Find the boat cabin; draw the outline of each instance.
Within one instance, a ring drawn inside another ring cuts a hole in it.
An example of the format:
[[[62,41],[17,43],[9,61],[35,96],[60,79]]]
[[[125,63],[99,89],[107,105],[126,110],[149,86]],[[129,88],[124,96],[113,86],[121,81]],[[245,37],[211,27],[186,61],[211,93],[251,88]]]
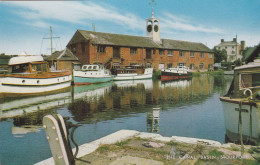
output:
[[[14,57],[10,59],[9,63],[9,67],[11,67],[11,73],[46,73],[50,71],[49,66],[47,62],[43,61],[43,58],[40,56],[17,56],[19,57]]]
[[[82,67],[82,71],[94,71],[103,70],[104,68],[104,66],[100,65],[83,65]]]
[[[258,59],[253,62],[246,65],[245,65],[235,68],[234,73],[234,77],[229,90],[226,96],[232,97],[235,98],[242,98],[247,97],[250,95],[259,95],[260,89],[260,59]]]

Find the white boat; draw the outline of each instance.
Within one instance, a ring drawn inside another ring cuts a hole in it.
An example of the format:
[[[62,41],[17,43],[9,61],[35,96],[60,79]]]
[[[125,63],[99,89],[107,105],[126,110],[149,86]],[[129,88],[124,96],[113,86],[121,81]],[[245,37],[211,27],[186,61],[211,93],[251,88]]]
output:
[[[83,65],[81,70],[73,70],[74,82],[75,85],[79,85],[90,84],[106,82],[110,81],[114,78],[113,77],[108,69],[105,69],[103,65],[94,64],[92,65]]]
[[[144,79],[148,79],[152,78],[153,74],[153,68],[143,68],[142,66],[138,65],[131,65],[133,66],[128,66],[124,68],[118,68],[113,71],[113,72],[115,76],[113,80],[117,81],[122,80],[133,80]]]
[[[228,92],[225,96],[220,98],[221,102],[222,100],[226,129],[226,134],[230,140],[235,138],[233,137],[243,137],[242,141],[255,140],[260,143],[260,117],[259,119],[260,113],[260,59],[256,59],[255,61],[239,67],[235,68],[234,73],[234,77],[231,85]],[[236,140],[240,141],[241,139]]]
[[[18,56],[16,57],[12,57],[9,61],[8,66],[10,71],[0,74],[0,95],[15,94],[31,94],[47,92],[63,89],[69,87],[71,83],[72,78],[71,71],[50,71],[48,63],[43,60],[42,56]]]

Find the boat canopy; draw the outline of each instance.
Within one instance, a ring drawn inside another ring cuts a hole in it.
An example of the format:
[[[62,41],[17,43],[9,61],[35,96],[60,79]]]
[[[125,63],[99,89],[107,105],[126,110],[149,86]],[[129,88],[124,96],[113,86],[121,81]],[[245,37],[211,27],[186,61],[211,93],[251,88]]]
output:
[[[40,61],[44,61],[42,56],[19,56],[15,57],[12,57],[9,62],[9,65],[14,65],[28,63],[36,62]]]

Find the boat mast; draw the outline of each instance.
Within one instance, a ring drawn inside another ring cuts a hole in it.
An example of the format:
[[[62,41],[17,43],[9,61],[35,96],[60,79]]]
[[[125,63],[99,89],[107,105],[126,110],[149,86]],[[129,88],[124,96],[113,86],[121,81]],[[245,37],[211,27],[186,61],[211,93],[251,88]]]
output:
[[[52,62],[51,65],[52,65],[51,68],[53,65],[53,54],[52,41],[52,27],[50,25],[50,29],[51,37],[50,35],[51,43],[51,58]]]

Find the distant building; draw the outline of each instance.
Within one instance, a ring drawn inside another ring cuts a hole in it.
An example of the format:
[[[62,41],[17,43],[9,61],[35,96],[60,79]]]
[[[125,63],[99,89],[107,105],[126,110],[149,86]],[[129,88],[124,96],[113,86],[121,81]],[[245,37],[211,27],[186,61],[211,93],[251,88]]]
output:
[[[227,54],[227,62],[233,62],[237,60],[238,59],[242,59],[242,51],[245,50],[245,41],[241,41],[241,44],[238,43],[236,38],[233,38],[233,41],[224,41],[224,39],[221,39],[221,43],[215,46],[216,49],[219,50],[224,50],[222,49],[226,50]]]
[[[75,67],[72,66],[79,64],[79,62],[78,58],[74,55],[73,54],[70,50],[66,48],[65,50],[60,51],[56,51],[53,53],[53,57],[49,56],[45,56],[44,59],[49,62],[49,66],[52,66],[52,62],[53,60],[53,64],[56,70],[71,70]]]
[[[67,46],[82,64],[87,64],[100,63],[104,64],[107,68],[111,68],[121,66],[123,67],[128,65],[137,64],[149,67],[153,67],[155,70],[184,65],[189,67],[194,70],[207,70],[213,68],[214,60],[214,54],[208,47],[201,43],[166,39],[160,39],[160,29],[159,20],[155,18],[152,12],[152,17],[146,20],[146,37],[106,33],[89,31],[81,30],[77,30],[69,42]]]

